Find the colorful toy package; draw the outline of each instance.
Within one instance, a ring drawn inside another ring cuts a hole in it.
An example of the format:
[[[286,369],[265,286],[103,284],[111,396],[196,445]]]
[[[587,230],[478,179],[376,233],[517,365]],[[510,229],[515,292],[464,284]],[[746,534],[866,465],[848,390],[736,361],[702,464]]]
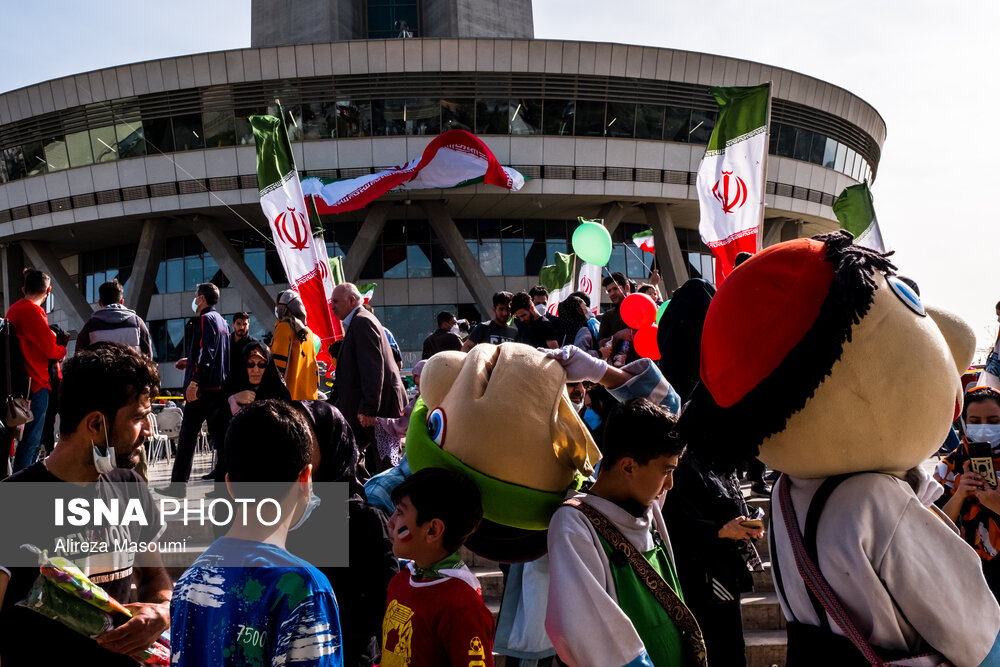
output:
[[[46,552],[26,545],[31,550],[39,554],[40,575],[34,583],[26,599],[18,604],[45,616],[84,636],[94,638],[111,630],[132,617],[131,612],[94,583],[70,560],[58,557],[49,557]],[[169,665],[170,656],[169,639],[162,637],[138,656],[146,665]]]

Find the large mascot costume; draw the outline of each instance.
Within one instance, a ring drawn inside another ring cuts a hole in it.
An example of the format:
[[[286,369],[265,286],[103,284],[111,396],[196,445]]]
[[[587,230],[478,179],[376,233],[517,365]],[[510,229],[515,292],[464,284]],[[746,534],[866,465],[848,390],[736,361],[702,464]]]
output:
[[[902,661],[923,652],[933,654],[906,664],[1000,665],[1000,609],[985,583],[976,554],[962,541],[949,521],[932,511],[906,480],[907,473],[937,451],[961,405],[960,375],[971,359],[976,341],[970,328],[957,317],[922,304],[918,296],[893,274],[894,267],[883,255],[851,244],[851,235],[843,232],[798,240],[769,247],[734,271],[721,286],[706,315],[701,350],[701,384],[679,424],[685,436],[707,438],[731,456],[755,456],[783,474],[772,496],[773,571],[781,605],[789,624],[788,665],[844,665]]]
[[[528,345],[480,345],[467,352],[441,352],[429,359],[421,375],[421,397],[412,414],[406,440],[406,454],[411,472],[433,466],[461,471],[475,480],[482,493],[484,521],[466,544],[472,550],[490,559],[508,562],[534,560],[546,552],[546,530],[552,514],[560,505],[568,488],[578,488],[601,456],[586,426],[575,412],[565,390],[566,374],[561,365]]]

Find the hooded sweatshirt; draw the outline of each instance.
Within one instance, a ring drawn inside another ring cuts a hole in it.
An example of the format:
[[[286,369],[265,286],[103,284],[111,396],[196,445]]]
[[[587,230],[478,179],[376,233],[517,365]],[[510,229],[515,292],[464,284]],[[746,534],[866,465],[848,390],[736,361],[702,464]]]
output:
[[[149,332],[143,320],[133,311],[120,304],[112,304],[101,308],[94,313],[80,331],[77,340],[77,349],[82,350],[98,342],[107,341],[119,343],[132,347],[147,357],[152,357],[152,352]]]

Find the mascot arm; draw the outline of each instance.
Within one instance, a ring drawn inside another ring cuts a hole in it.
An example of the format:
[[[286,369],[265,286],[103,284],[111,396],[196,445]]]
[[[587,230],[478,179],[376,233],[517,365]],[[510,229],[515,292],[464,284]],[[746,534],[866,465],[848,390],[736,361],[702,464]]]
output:
[[[640,359],[623,366],[621,370],[632,377],[618,387],[609,389],[609,393],[617,400],[623,403],[636,398],[646,398],[662,407],[674,415],[679,415],[681,406],[680,397],[663,376],[658,367],[648,359]]]
[[[562,660],[579,667],[614,667],[652,664],[636,631],[609,591],[613,586],[603,548],[585,516],[576,509],[561,508],[553,515],[548,534],[550,576],[545,624],[545,630]]]
[[[918,633],[933,647],[956,665],[1000,665],[1000,609],[982,574],[979,556],[941,520],[913,498],[904,510],[882,557],[876,568],[898,608]]]
[[[392,490],[408,477],[411,473],[405,453],[398,466],[389,469],[370,478],[364,485],[365,493],[368,503],[390,515],[394,513],[395,507],[391,500]]]

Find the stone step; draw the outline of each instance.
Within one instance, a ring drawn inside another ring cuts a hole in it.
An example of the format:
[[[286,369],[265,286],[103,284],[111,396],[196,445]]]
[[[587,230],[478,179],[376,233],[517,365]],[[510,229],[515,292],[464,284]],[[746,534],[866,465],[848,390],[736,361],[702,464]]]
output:
[[[470,568],[481,567],[490,567],[499,569],[499,562],[491,560],[478,555],[463,546],[461,547],[459,552],[462,559]]]
[[[504,577],[502,572],[498,567],[480,566],[470,566],[471,571],[475,574],[480,583],[483,599],[488,603],[494,601],[498,603],[502,600],[504,588]]]
[[[745,652],[748,667],[784,667],[787,650],[787,638],[785,630],[771,630],[769,631],[758,631],[744,632],[744,638],[746,646]]]
[[[764,572],[753,572],[754,592],[766,592],[775,590],[770,561],[763,561]]]
[[[741,610],[744,632],[777,630],[785,628],[785,619],[778,602],[777,593],[773,591],[763,591],[744,594],[741,601]]]

